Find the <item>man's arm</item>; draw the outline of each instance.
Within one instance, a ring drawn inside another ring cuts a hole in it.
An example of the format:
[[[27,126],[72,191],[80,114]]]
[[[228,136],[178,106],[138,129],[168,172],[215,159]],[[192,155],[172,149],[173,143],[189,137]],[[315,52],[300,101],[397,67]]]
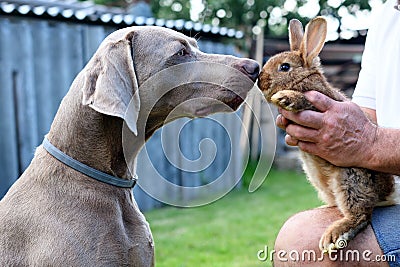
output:
[[[307,98],[321,112],[317,112],[308,110],[297,113],[281,110],[276,122],[278,126],[287,131],[286,141],[288,145],[297,146],[303,151],[320,156],[335,165],[345,167],[361,167],[394,174],[400,174],[400,129],[391,129],[379,127],[372,121],[376,121],[376,115],[374,110],[370,109],[366,109],[362,110],[358,105],[350,101],[340,102],[335,101],[329,98],[324,95],[314,91],[305,93]],[[364,112],[366,111],[371,120],[367,118]]]
[[[373,109],[362,107],[360,107],[361,109],[367,117],[369,119],[376,124],[377,124],[377,122],[376,111]]]

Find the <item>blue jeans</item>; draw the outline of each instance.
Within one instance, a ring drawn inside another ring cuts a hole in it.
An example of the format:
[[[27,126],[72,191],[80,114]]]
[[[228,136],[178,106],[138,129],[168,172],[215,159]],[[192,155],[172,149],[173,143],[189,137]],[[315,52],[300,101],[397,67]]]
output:
[[[396,206],[380,207],[375,208],[373,213],[372,218],[371,224],[374,231],[379,244],[388,262],[390,267],[400,267],[400,205],[394,205]]]

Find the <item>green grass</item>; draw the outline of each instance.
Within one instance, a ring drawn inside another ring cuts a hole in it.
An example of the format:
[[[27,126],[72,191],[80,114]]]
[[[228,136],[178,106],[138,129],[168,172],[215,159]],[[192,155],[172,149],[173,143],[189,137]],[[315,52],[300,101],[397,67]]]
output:
[[[274,241],[280,228],[287,218],[299,211],[312,208],[320,205],[315,191],[308,183],[304,175],[299,173],[287,171],[276,171],[272,170],[261,188],[253,193],[247,192],[247,188],[233,191],[223,198],[211,204],[202,207],[185,209],[169,207],[148,212],[146,216],[151,226],[156,246],[156,266],[163,267],[210,266],[214,267],[225,266],[272,266],[271,261],[260,262],[257,258],[257,252],[267,245],[269,250],[273,249]]]

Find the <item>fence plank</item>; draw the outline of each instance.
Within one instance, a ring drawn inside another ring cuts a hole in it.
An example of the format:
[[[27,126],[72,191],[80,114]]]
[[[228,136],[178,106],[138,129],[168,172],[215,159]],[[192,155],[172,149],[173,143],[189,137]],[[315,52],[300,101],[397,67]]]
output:
[[[13,44],[8,36],[13,35],[9,19],[5,19],[0,21],[0,82],[1,86],[0,91],[0,112],[1,116],[0,123],[0,197],[5,194],[9,187],[17,178],[19,174],[19,165],[17,139],[15,111],[12,80],[13,64],[14,60],[10,52],[13,46]]]
[[[20,152],[20,158],[23,169],[27,168],[33,156],[35,147],[36,147],[39,141],[37,127],[37,120],[36,101],[34,85],[34,53],[32,41],[32,34],[30,24],[26,21],[24,21],[20,24],[14,24],[13,27],[14,35],[13,33],[14,43],[17,43],[19,39],[24,41],[24,46],[14,46],[10,52],[13,54],[15,64],[14,67],[14,88],[16,91],[17,102],[15,104],[18,108],[18,128]]]
[[[33,43],[34,57],[33,61],[34,67],[34,73],[36,97],[38,119],[37,123],[38,125],[37,134],[40,139],[39,142],[48,131],[51,123],[57,110],[59,104],[59,100],[54,94],[51,81],[52,65],[53,58],[49,54],[52,38],[47,21],[37,21],[32,23]]]

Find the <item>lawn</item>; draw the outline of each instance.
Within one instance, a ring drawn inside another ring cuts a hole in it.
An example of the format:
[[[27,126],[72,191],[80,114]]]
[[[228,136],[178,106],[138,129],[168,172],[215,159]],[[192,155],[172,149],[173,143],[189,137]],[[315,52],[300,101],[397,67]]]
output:
[[[273,249],[274,241],[279,230],[286,219],[296,212],[315,207],[321,204],[318,200],[316,192],[308,183],[304,175],[300,173],[291,171],[280,171],[272,170],[268,175],[262,187],[253,193],[249,193],[246,188],[233,190],[225,197],[214,203],[198,208],[179,208],[169,207],[148,212],[145,214],[151,226],[156,246],[156,266],[161,267],[180,267],[205,266],[209,267],[236,266],[244,267],[249,266],[273,266],[269,259],[263,262],[258,260],[257,252],[268,246],[269,250]]]

